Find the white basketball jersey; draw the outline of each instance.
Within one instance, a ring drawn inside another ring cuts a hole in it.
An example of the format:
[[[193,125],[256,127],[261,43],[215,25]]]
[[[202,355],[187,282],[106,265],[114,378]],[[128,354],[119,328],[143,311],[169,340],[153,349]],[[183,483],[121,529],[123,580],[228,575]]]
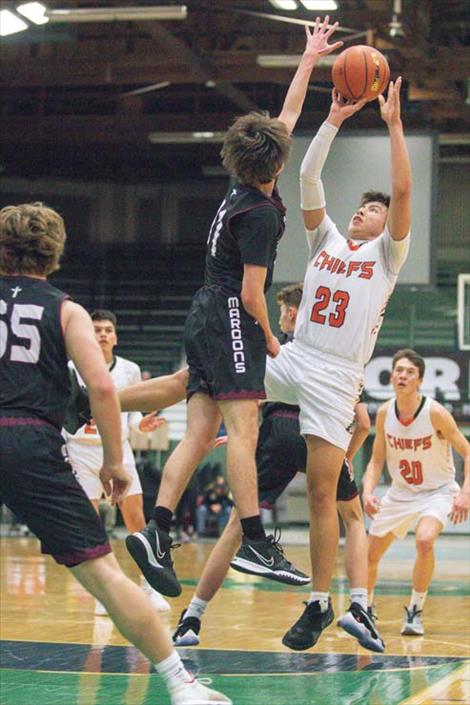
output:
[[[455,481],[455,468],[450,444],[438,436],[432,424],[430,415],[433,403],[433,399],[425,398],[424,404],[414,420],[408,425],[403,424],[397,417],[395,402],[395,398],[388,402],[385,419],[384,428],[387,466],[392,479],[392,489],[401,491],[405,490],[408,497],[410,491],[414,493],[436,489]]]
[[[327,214],[316,231],[306,231],[310,251],[309,264],[305,275],[303,295],[296,322],[295,339],[314,348],[346,359],[361,366],[365,365],[371,357],[382,322],[386,307],[409,249],[409,236],[401,241],[393,241],[387,229],[380,236],[370,241],[347,241],[339,232]]]
[[[135,363],[119,356],[114,356],[114,363],[110,369],[110,373],[116,388],[121,389],[130,385],[141,382],[141,371],[139,366]],[[67,442],[71,441],[75,442],[101,446],[101,439],[95,422],[82,425],[73,435],[63,430],[63,434]],[[123,442],[127,440],[129,435],[129,428],[133,427],[137,427],[142,417],[141,412],[121,412],[121,432]],[[84,387],[86,386],[72,362],[68,364],[75,372],[80,385]]]

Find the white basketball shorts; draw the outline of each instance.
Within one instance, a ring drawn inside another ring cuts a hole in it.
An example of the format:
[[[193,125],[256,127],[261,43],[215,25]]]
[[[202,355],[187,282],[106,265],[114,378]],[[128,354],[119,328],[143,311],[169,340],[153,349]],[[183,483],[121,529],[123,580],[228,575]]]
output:
[[[355,408],[363,384],[363,372],[362,367],[341,358],[311,348],[295,340],[282,346],[279,355],[275,358],[268,358],[265,379],[265,388],[268,400],[298,405],[300,409],[300,430],[303,435],[309,434],[317,436],[346,451],[350,442]]]
[[[99,476],[102,465],[103,457],[103,453],[102,446],[80,443],[69,441],[67,444],[67,449],[70,461],[77,478],[89,499],[98,500],[103,495],[104,489]],[[134,456],[130,445],[127,440],[123,445],[123,462],[124,468],[131,478],[131,483],[126,496],[142,494],[142,489],[139,477],[137,471]]]
[[[375,536],[382,537],[391,532],[398,538],[404,538],[408,532],[412,528],[424,517],[428,516],[433,517],[445,526],[452,508],[453,500],[459,490],[457,483],[451,483],[435,490],[424,491],[419,493],[409,493],[409,497],[405,497],[402,491],[398,495],[392,488],[387,491],[382,499],[379,511],[370,524],[369,533]]]

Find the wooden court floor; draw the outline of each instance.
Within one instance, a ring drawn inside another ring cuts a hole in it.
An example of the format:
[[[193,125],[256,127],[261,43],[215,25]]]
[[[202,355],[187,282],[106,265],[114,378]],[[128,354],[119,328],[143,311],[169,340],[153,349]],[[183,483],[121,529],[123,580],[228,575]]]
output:
[[[413,553],[412,538],[396,544],[383,561],[377,593],[377,609],[380,629],[386,643],[385,655],[370,654],[334,625],[325,632],[315,648],[298,654],[281,645],[281,637],[300,614],[309,589],[286,587],[231,571],[222,589],[205,613],[200,646],[179,650],[187,666],[198,677],[209,679],[238,705],[454,705],[470,703],[469,634],[469,584],[470,558],[468,537],[441,537],[435,578],[424,610],[426,636],[418,638],[400,636],[403,607],[408,601]],[[95,617],[93,600],[72,578],[67,571],[40,554],[35,538],[3,538],[0,561],[1,583],[1,669],[0,705],[170,705],[160,677],[153,672],[149,663],[117,633],[108,617]],[[173,611],[163,619],[172,629],[191,596],[211,544],[192,542],[175,551],[175,566],[184,586],[182,595],[172,601]],[[337,615],[347,608],[347,590],[340,552],[333,592],[334,607]],[[116,540],[113,546],[125,571],[137,581],[139,573],[126,552],[123,540]],[[308,553],[305,545],[288,545],[285,552],[298,566],[308,572]]]

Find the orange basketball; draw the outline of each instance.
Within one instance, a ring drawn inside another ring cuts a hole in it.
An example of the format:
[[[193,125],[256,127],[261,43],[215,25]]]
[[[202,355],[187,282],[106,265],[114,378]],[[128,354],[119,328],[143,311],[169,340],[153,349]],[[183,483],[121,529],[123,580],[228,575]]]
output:
[[[336,88],[343,97],[352,100],[366,99],[368,101],[374,100],[384,91],[388,84],[390,76],[390,71],[387,60],[383,54],[373,47],[365,45],[355,45],[346,49],[339,54],[332,68],[332,79]]]

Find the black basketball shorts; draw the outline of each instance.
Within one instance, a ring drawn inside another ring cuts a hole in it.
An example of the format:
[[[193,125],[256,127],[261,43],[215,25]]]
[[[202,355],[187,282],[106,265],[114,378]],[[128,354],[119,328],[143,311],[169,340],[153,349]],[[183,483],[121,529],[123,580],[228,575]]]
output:
[[[64,441],[58,429],[38,419],[18,419],[10,417],[0,417],[0,501],[20,517],[41,542],[42,553],[52,554],[57,563],[70,567],[111,552],[107,536],[100,519],[74,475],[66,455]]]
[[[278,411],[267,417],[263,422],[260,428],[256,456],[258,479],[259,502],[261,507],[269,509],[284,491],[298,472],[306,473],[307,450],[305,440],[300,434],[298,412]],[[337,501],[349,501],[355,498],[358,494],[356,483],[345,461],[342,468],[338,482]]]
[[[266,364],[266,345],[263,331],[257,323],[244,309],[239,296],[223,294],[219,287],[204,287],[195,294],[185,325],[184,339],[189,375],[187,390],[188,398],[197,391],[206,393],[216,400],[245,399],[265,399],[264,380]]]

